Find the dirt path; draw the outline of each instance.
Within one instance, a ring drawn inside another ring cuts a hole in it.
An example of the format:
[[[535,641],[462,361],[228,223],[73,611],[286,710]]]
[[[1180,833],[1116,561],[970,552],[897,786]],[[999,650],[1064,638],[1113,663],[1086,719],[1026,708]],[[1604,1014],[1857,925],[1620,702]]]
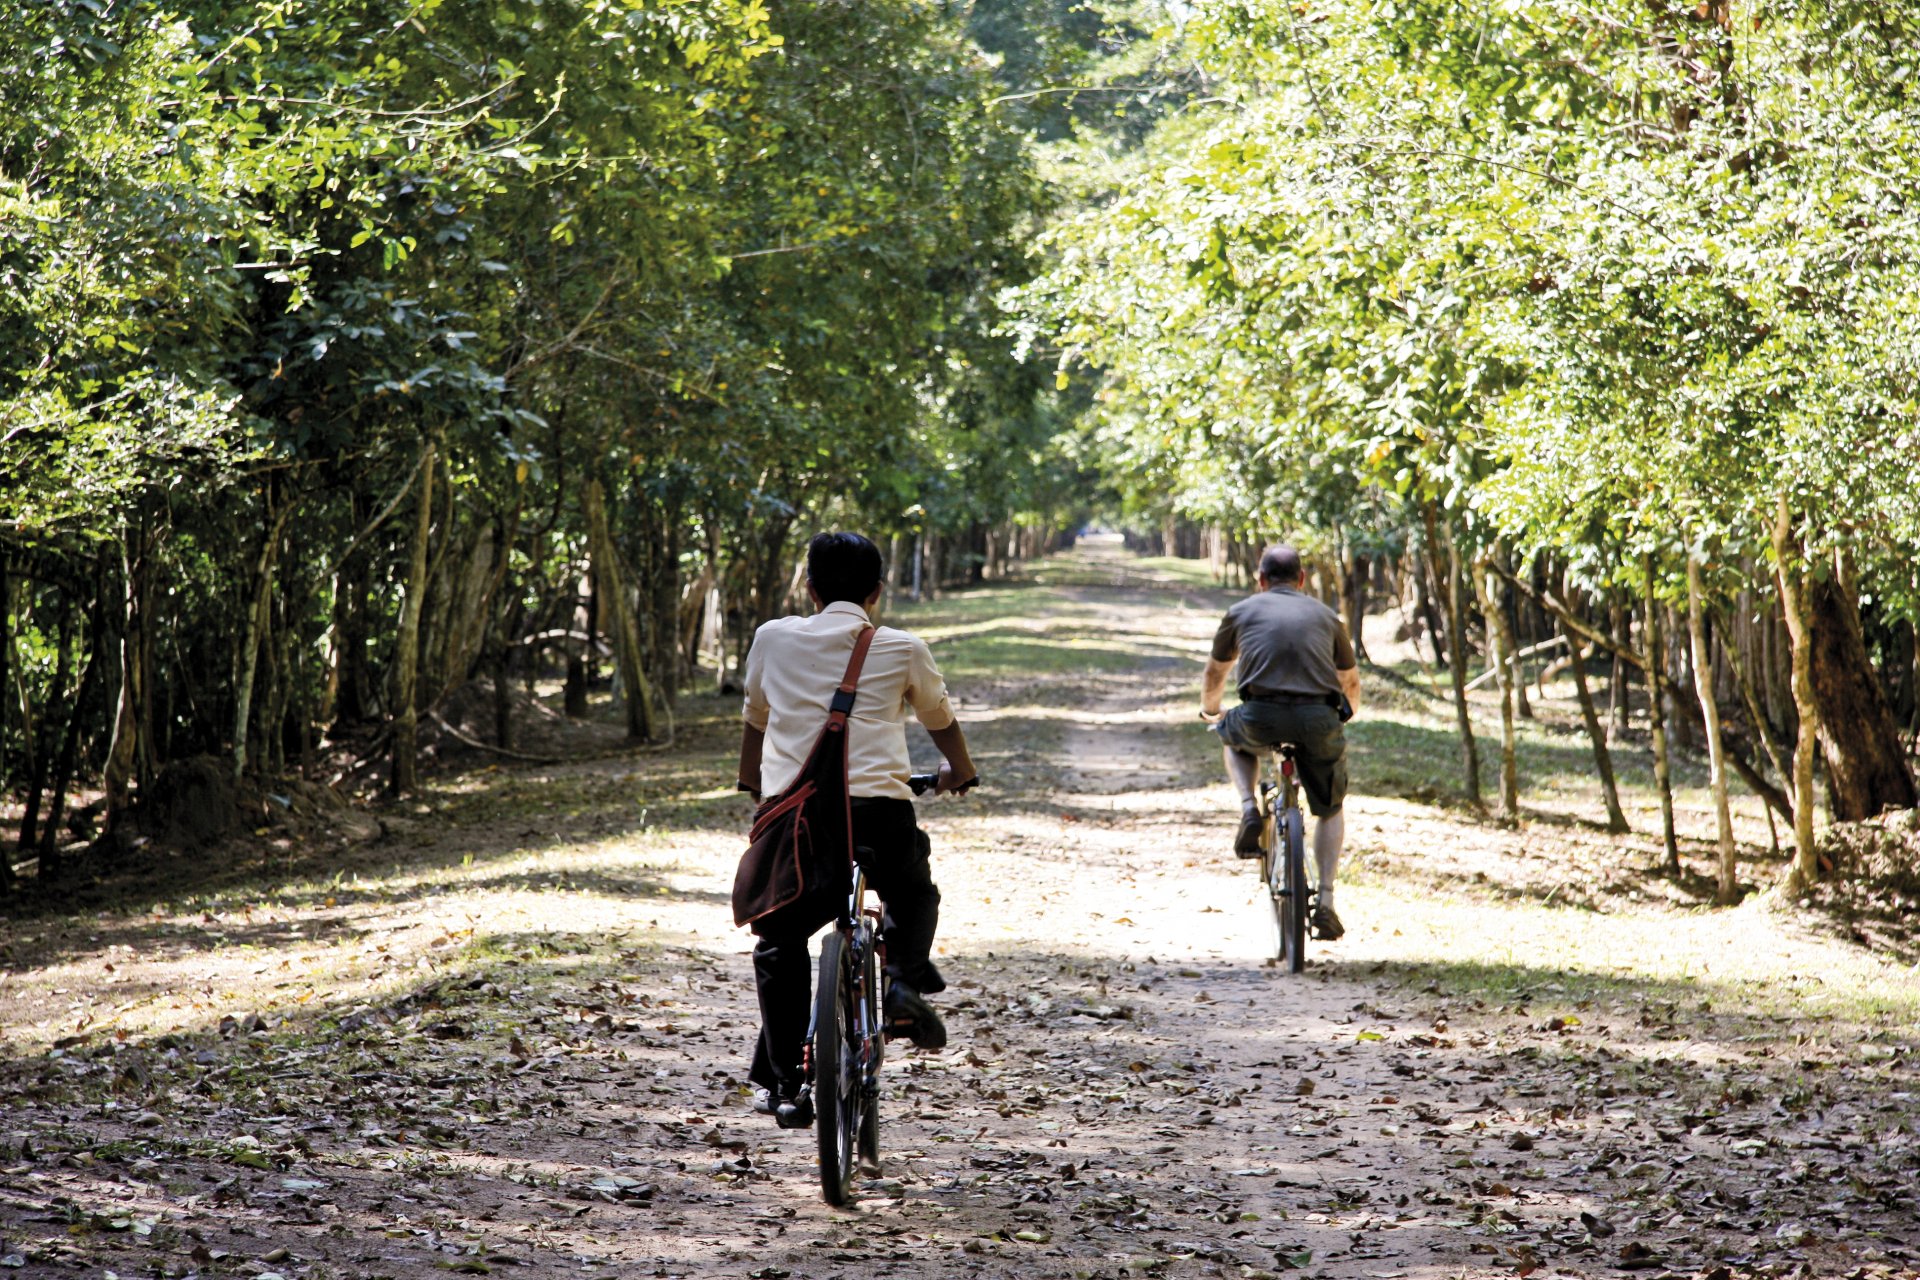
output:
[[[991,644],[1047,646],[1025,673],[954,681],[992,789],[924,806],[942,888],[949,1050],[899,1053],[887,1067],[885,1172],[847,1213],[819,1201],[810,1133],[782,1133],[751,1112],[741,1079],[754,1023],[745,935],[727,927],[725,899],[744,811],[722,784],[731,720],[720,703],[675,754],[448,778],[424,814],[311,884],[12,928],[0,1012],[30,1042],[6,1061],[0,1156],[0,1274],[322,1278],[475,1274],[610,1277],[1327,1277],[1916,1275],[1913,991],[1880,1008],[1782,1011],[1780,984],[1709,971],[1727,951],[1773,948],[1780,968],[1912,985],[1913,973],[1751,913],[1689,914],[1636,869],[1632,907],[1542,903],[1541,866],[1630,865],[1636,848],[1548,818],[1506,834],[1404,795],[1359,793],[1350,807],[1355,876],[1341,888],[1350,934],[1295,978],[1265,965],[1268,923],[1250,871],[1225,854],[1230,828],[1215,750],[1192,716],[1195,671],[1222,597],[1142,573],[1110,551],[1077,560],[1067,581],[923,615],[941,660],[962,673]],[[128,982],[108,1030],[48,1053],[79,988]],[[1427,721],[1389,699],[1374,710],[1373,774]]]

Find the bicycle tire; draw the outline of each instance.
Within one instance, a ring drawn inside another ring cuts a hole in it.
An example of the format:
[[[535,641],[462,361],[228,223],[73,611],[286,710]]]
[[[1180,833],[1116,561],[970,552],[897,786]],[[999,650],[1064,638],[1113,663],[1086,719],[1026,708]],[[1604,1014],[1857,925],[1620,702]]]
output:
[[[1284,877],[1284,892],[1280,909],[1281,960],[1290,973],[1299,973],[1304,969],[1309,906],[1305,868],[1303,816],[1298,808],[1288,808],[1281,816],[1281,860]]]
[[[862,957],[861,1010],[860,1026],[871,1031],[871,1036],[856,1034],[855,1038],[864,1052],[859,1053],[861,1101],[857,1140],[857,1151],[862,1171],[871,1176],[880,1175],[878,1079],[884,1056],[884,1036],[881,1031],[881,990],[877,951],[872,933],[869,929]]]
[[[812,1057],[814,1075],[813,1094],[821,1186],[825,1201],[840,1208],[852,1200],[856,1132],[860,1123],[860,1094],[857,1068],[847,1030],[852,999],[851,962],[846,953],[846,937],[836,929],[823,938],[815,1000]]]

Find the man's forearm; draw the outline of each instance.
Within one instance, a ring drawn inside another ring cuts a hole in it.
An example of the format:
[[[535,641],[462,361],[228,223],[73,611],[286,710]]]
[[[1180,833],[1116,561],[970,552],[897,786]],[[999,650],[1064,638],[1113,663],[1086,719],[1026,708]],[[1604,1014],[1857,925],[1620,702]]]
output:
[[[1362,703],[1360,673],[1357,667],[1337,670],[1337,674],[1342,692],[1356,712]]]
[[[929,730],[929,736],[948,764],[952,775],[961,782],[968,781],[977,776],[978,771],[971,760],[964,734],[957,720],[942,730]]]
[[[1208,712],[1219,712],[1221,703],[1232,663],[1209,658],[1203,675],[1202,708]]]
[[[763,730],[746,725],[743,730],[738,776],[738,781],[743,788],[757,794],[761,788],[761,765],[765,734]]]

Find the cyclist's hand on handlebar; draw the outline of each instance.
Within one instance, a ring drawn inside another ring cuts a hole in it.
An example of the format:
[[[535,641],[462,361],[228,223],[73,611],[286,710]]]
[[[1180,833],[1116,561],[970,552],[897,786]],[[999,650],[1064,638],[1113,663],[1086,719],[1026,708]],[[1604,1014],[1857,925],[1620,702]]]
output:
[[[978,782],[977,772],[963,780],[956,779],[951,764],[942,763],[936,777],[936,794],[962,794]]]

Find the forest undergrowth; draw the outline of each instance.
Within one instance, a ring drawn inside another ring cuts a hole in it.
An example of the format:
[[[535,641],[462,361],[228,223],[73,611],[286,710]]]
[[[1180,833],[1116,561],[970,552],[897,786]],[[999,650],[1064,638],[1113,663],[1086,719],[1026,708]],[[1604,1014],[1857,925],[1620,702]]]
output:
[[[1703,764],[1684,758],[1675,785],[1686,872],[1664,873],[1647,751],[1631,732],[1616,752],[1632,834],[1607,835],[1568,692],[1547,684],[1522,735],[1523,821],[1505,829],[1454,801],[1455,742],[1438,681],[1380,618],[1369,621],[1370,701],[1353,725],[1345,941],[1316,948],[1299,978],[1263,964],[1268,930],[1246,866],[1233,861],[1217,752],[1193,716],[1200,658],[1226,595],[1192,562],[1132,559],[1100,546],[1043,563],[1021,580],[893,611],[934,643],[988,782],[974,797],[922,805],[944,894],[940,951],[952,1045],[941,1054],[902,1050],[886,1068],[886,1168],[846,1213],[819,1202],[809,1134],[782,1133],[750,1111],[743,1074],[754,1023],[745,933],[731,928],[725,902],[747,812],[730,785],[737,705],[719,694],[683,694],[672,753],[608,752],[592,724],[575,758],[548,765],[449,759],[407,803],[263,827],[214,851],[151,856],[139,871],[91,887],[85,911],[22,907],[1,933],[0,1267],[24,1276],[426,1277],[450,1273],[612,1276],[1132,1276],[1915,1275],[1920,989],[1910,934],[1766,893],[1785,868],[1756,802],[1737,807],[1744,905],[1713,909],[1714,826]]]

